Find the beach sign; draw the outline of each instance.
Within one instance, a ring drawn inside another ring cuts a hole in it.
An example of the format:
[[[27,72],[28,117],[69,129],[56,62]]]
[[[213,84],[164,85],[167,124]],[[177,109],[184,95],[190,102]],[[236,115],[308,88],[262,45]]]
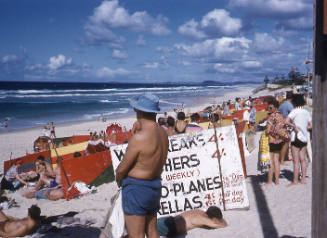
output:
[[[191,134],[180,134],[169,137],[169,149],[167,158],[162,175],[162,187],[160,205],[158,216],[176,215],[187,210],[198,209],[206,209],[211,206],[217,206],[221,208],[225,206],[226,210],[233,209],[249,209],[249,203],[244,176],[243,172],[239,147],[235,127],[233,126],[227,126],[225,127],[217,128],[215,133],[214,129],[205,130]],[[122,159],[127,148],[127,144],[110,147],[113,166],[115,170]],[[220,176],[219,169],[218,157],[220,157],[220,161],[222,176]],[[223,198],[222,191],[224,191],[225,205],[223,202]],[[215,137],[217,137],[217,145]]]

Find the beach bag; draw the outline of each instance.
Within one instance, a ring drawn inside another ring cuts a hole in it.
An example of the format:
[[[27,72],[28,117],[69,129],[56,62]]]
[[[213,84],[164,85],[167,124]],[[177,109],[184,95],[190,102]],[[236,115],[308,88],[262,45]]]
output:
[[[301,130],[299,130],[298,133],[295,133],[295,137],[299,140],[304,143],[307,143],[308,139],[307,141],[307,138]]]
[[[269,147],[269,139],[265,132],[264,131],[261,135],[259,143],[259,163],[261,168],[264,168],[271,164],[270,158]]]
[[[83,182],[79,181],[75,181],[71,186],[72,187],[68,188],[66,196],[66,200],[71,200],[69,199],[77,198],[81,196],[92,192],[92,189],[89,188],[88,185]]]
[[[286,128],[282,128],[278,130],[277,131],[277,136],[278,134],[280,138],[285,142],[289,142],[290,140],[290,136]]]
[[[122,206],[122,196],[121,189],[119,189],[117,193],[111,198],[111,206],[105,219],[105,222],[103,230],[102,228],[102,233],[104,233],[106,237],[111,238],[119,238],[124,236],[128,234],[127,233],[125,226],[124,214]]]

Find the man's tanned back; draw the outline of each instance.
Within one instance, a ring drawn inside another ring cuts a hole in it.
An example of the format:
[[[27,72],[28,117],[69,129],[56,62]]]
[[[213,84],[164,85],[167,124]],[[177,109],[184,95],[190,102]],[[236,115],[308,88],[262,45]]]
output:
[[[141,120],[141,129],[135,134],[133,139],[136,143],[132,146],[137,146],[139,151],[133,168],[129,171],[128,176],[134,177],[134,178],[150,180],[157,177],[160,177],[163,167],[167,157],[168,149],[168,137],[166,131],[161,127],[154,122],[145,122]]]

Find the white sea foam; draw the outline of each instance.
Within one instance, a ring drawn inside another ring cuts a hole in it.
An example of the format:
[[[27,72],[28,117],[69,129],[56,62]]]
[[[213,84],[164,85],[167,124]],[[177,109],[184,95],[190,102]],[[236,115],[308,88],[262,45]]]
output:
[[[161,91],[182,90],[196,90],[205,87],[199,86],[179,86],[175,87],[165,87],[133,88],[122,89],[117,88],[105,89],[66,89],[62,90],[62,89],[51,90],[47,89],[33,90],[0,90],[0,95],[14,95],[18,94],[19,95],[40,94],[40,95],[47,94],[51,95],[53,94],[80,93],[91,93],[112,92],[129,92],[150,91]],[[213,86],[208,86],[211,87],[215,87]]]
[[[120,101],[108,100],[99,100],[99,102],[105,103],[109,103],[118,102]]]
[[[182,103],[171,102],[163,100],[159,100],[160,103],[168,104],[175,105],[181,105]]]
[[[103,113],[102,116],[109,116],[115,114],[124,114],[126,113],[131,109],[127,108],[121,108],[119,109],[114,111],[108,112]]]
[[[50,90],[46,89],[42,90],[2,90],[6,92],[6,93],[10,92],[12,93],[25,94],[35,94],[54,93],[67,93],[72,92],[70,93],[78,92],[84,93],[82,92],[106,92],[117,91],[117,88],[113,88],[111,89],[67,89],[63,90],[59,89],[55,90]]]
[[[42,122],[35,122],[36,125],[44,125],[48,123]]]
[[[24,94],[31,94],[46,93],[50,93],[53,91],[51,90],[15,90],[10,92],[13,92],[11,93]]]
[[[83,119],[88,120],[89,120],[101,117],[101,114],[85,114],[84,116],[83,114]]]
[[[85,89],[63,90],[0,90],[0,99],[9,98],[50,98],[73,97],[77,97],[81,96],[86,97],[90,97],[113,96],[130,96],[142,94],[144,92],[149,92],[154,91],[158,94],[180,93],[182,91],[204,91],[209,89],[208,87],[196,86],[179,86],[177,87],[165,87],[143,88],[137,88],[119,89],[115,88],[109,89]],[[107,102],[102,101],[106,104]]]
[[[130,109],[128,108],[118,108],[120,109],[116,109],[113,111],[106,112],[99,114],[101,113],[87,114],[83,115],[83,119],[88,120],[97,119],[103,117],[108,117],[115,114],[124,114],[128,112],[129,112]]]
[[[87,94],[76,93],[72,94],[54,94],[50,95],[46,94],[32,95],[11,95],[6,97],[19,98],[48,98],[65,97],[79,97],[77,96],[90,97],[107,96],[109,95],[107,94]]]
[[[200,87],[181,86],[176,86],[178,87],[161,87],[145,88],[137,88],[123,89],[119,90],[122,91],[160,91],[175,90],[179,90],[177,89],[184,90],[192,90],[200,88]]]

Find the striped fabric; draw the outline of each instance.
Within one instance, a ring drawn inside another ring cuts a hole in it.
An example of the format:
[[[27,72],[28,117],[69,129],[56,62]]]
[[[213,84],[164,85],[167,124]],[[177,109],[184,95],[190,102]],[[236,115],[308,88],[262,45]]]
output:
[[[196,123],[192,122],[191,122],[186,126],[186,130],[185,133],[195,133],[202,130],[204,129]]]

